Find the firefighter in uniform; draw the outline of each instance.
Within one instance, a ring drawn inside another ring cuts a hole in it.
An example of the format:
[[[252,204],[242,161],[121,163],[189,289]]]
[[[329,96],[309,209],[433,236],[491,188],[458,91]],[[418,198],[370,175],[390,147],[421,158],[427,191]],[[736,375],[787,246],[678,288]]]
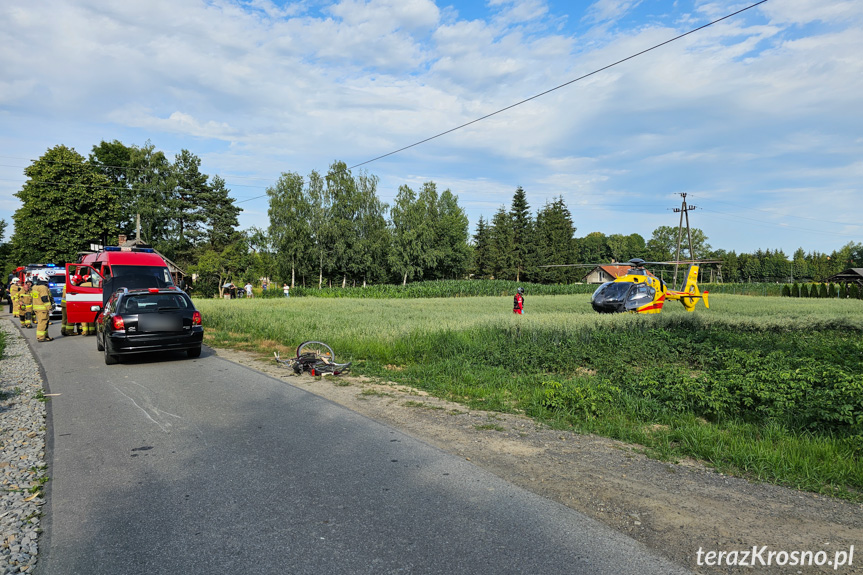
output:
[[[61,313],[62,317],[61,322],[61,335],[66,336],[80,335],[76,330],[76,324],[72,324],[68,322],[66,302],[66,286],[64,283],[61,299]],[[81,281],[79,276],[76,273],[72,278],[72,283],[77,286]]]
[[[81,323],[81,333],[86,336],[96,334],[96,329],[95,322],[88,322],[86,323]],[[79,285],[82,287],[93,287],[90,275],[84,275],[82,279],[83,280]]]
[[[20,316],[20,300],[19,302],[20,294],[24,288],[20,285],[20,281],[17,277],[12,279],[10,286],[9,295],[12,306],[11,312],[13,316]]]
[[[32,307],[36,323],[36,337],[38,342],[54,341],[48,334],[49,317],[52,304],[52,295],[46,283],[42,281],[37,281],[36,285],[33,286],[31,291],[32,303]]]
[[[32,288],[32,279],[26,279],[24,283],[24,287],[19,294],[19,318],[23,327],[26,328],[32,328],[32,296],[31,292]]]

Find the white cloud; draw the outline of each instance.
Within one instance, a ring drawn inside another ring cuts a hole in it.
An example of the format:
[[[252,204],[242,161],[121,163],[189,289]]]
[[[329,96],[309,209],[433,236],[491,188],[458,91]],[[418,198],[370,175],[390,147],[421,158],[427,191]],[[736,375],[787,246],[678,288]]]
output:
[[[451,8],[428,0],[346,0],[329,4],[182,0],[114,3],[91,0],[45,0],[34,3],[0,3],[5,39],[0,55],[0,114],[7,131],[0,154],[27,158],[61,142],[85,151],[102,137],[138,144],[151,137],[161,147],[188,148],[210,162],[209,173],[277,176],[282,171],[324,170],[335,159],[358,163],[466,123],[623,58],[743,6],[725,1],[677,3],[670,14],[638,15],[648,9],[637,0],[599,0],[583,13],[561,14],[545,0],[490,0],[485,18],[457,19],[458,1]],[[524,186],[535,209],[554,196],[594,208],[631,198],[695,190],[709,198],[730,198],[744,205],[798,184],[815,195],[859,191],[863,92],[863,3],[852,1],[787,0],[768,4],[456,132],[365,167],[391,186],[434,180],[441,189],[450,187],[471,210],[471,220],[494,214],[486,207],[509,203],[516,185]],[[620,224],[619,209],[615,217],[592,216],[590,228]],[[827,214],[830,202],[808,207],[788,202],[789,209]],[[11,194],[17,185],[0,183],[0,212]],[[739,235],[709,236],[715,246],[740,241]],[[563,20],[582,24],[575,31],[558,27]],[[249,203],[249,212],[266,213]]]

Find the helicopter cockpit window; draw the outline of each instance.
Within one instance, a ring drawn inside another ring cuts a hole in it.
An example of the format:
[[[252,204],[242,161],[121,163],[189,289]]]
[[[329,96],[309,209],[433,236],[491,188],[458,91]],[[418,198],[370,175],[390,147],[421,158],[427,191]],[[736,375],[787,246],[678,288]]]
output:
[[[601,299],[607,302],[623,302],[626,298],[628,292],[633,284],[625,282],[607,282],[595,291],[593,296],[593,300]]]
[[[655,290],[646,284],[637,284],[631,296],[631,299],[638,300],[644,299],[648,299],[652,300],[655,294]]]

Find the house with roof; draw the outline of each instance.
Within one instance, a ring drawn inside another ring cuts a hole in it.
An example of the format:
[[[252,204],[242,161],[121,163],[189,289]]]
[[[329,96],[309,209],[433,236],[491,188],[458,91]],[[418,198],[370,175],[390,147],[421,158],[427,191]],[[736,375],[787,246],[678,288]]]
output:
[[[826,279],[825,282],[830,283],[849,284],[853,283],[858,285],[861,288],[863,288],[863,268],[849,268]]]
[[[601,284],[606,282],[613,281],[618,278],[627,275],[633,267],[628,264],[624,265],[611,264],[607,265],[600,265],[593,268],[584,278],[582,282],[592,284]],[[644,270],[647,275],[654,276],[651,272]]]

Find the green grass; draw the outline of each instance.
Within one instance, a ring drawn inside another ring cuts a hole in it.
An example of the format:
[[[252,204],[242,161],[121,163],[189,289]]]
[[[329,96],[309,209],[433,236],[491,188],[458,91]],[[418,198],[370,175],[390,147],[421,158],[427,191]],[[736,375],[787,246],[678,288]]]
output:
[[[290,353],[302,340],[313,339],[327,342],[335,349],[337,360],[354,360],[354,372],[416,386],[440,397],[491,411],[524,413],[557,427],[603,435],[643,445],[648,453],[666,460],[692,456],[724,471],[807,490],[863,500],[863,301],[755,297],[719,294],[711,298],[711,309],[689,314],[673,303],[662,314],[649,316],[594,314],[587,295],[527,296],[525,316],[511,313],[511,296],[411,299],[363,299],[307,298],[240,300],[196,300],[204,316],[208,343],[272,353],[275,348]]]

